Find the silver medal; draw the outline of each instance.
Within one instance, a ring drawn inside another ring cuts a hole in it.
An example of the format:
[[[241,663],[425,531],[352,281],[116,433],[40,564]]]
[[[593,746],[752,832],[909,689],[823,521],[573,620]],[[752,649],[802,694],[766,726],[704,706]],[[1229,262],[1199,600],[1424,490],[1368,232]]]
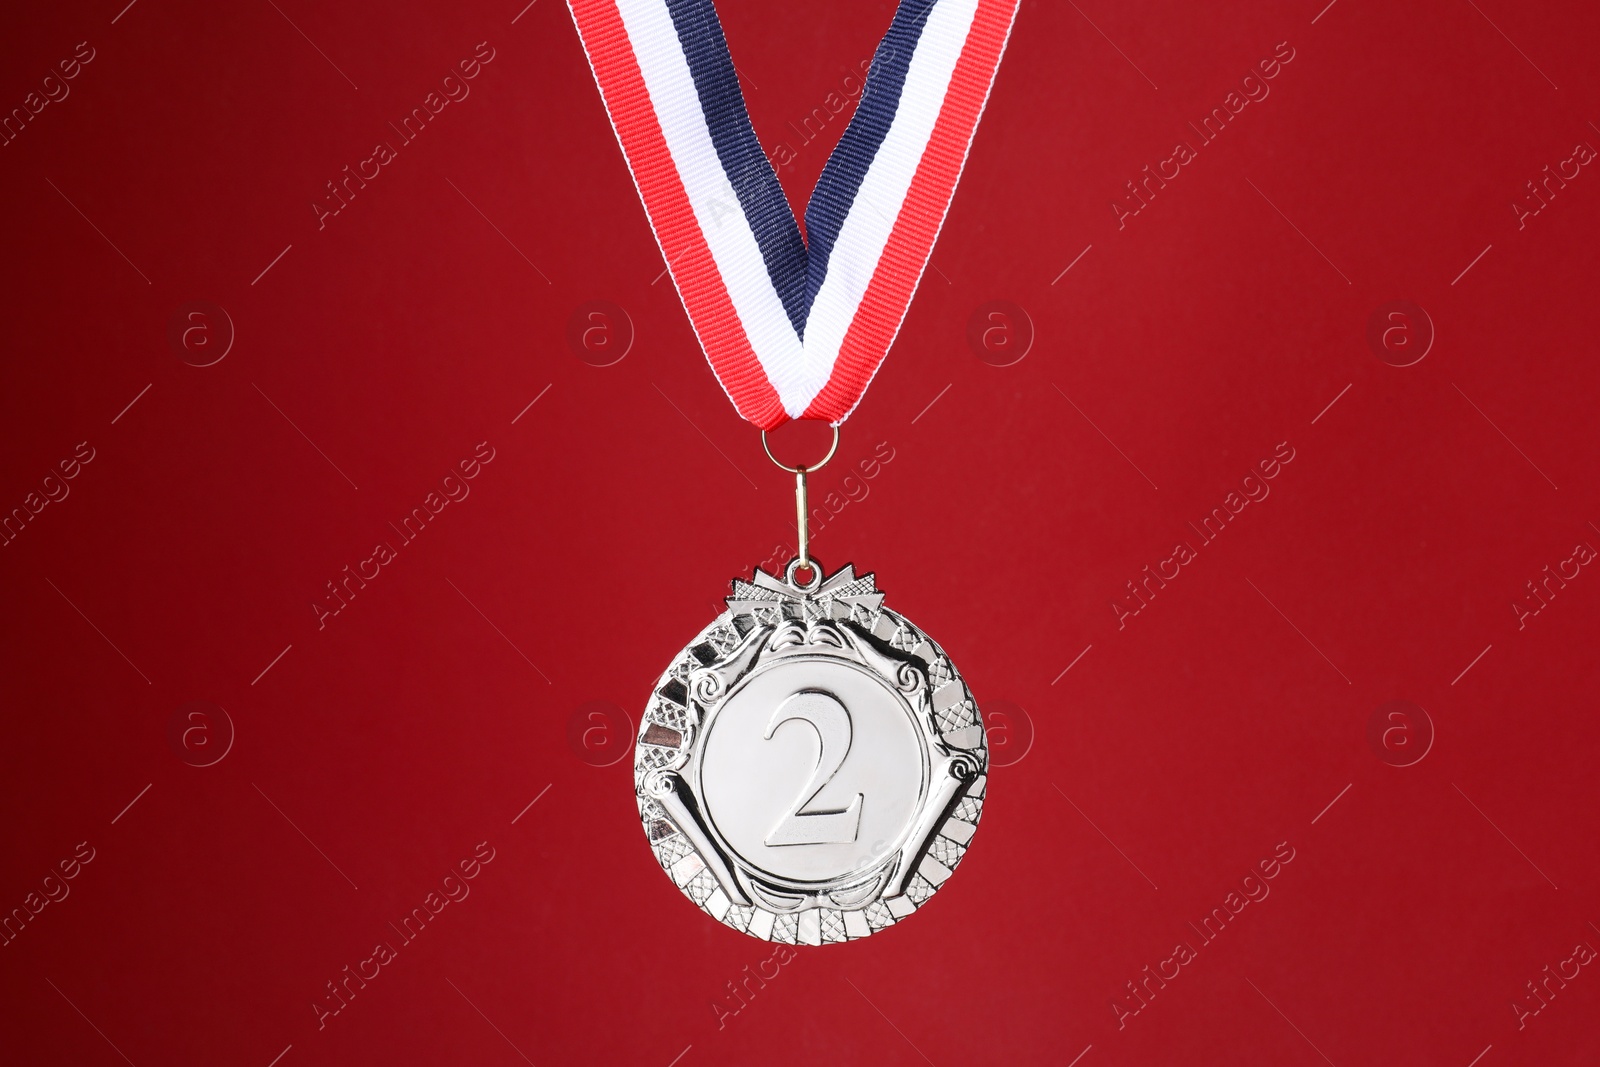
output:
[[[824,579],[820,565],[802,555],[778,578],[757,570],[750,582],[735,579],[726,609],[678,655],[659,681],[644,712],[635,752],[635,782],[641,820],[653,853],[674,883],[710,916],[739,931],[771,941],[815,945],[864,937],[906,918],[938,891],[969,847],[983,805],[988,754],[980,714],[959,673],[941,649],[918,628],[885,606],[871,574],[856,576],[850,565]],[[799,570],[809,570],[809,582],[795,580]]]

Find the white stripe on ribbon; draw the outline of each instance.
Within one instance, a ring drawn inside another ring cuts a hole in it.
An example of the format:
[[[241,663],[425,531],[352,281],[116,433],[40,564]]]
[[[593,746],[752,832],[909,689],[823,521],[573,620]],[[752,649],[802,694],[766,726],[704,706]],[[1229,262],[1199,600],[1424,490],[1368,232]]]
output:
[[[971,29],[978,0],[946,0],[934,6],[908,68],[895,119],[866,174],[829,257],[826,277],[810,310],[805,333],[805,366],[799,389],[807,407],[830,378],[846,333],[855,317],[889,239],[948,93],[951,77]]]
[[[691,73],[668,10],[662,0],[617,0],[617,9],[622,18],[660,126],[703,235],[754,352],[791,418],[800,415],[822,384],[803,395],[807,357],[773,285],[752,230],[714,147]]]

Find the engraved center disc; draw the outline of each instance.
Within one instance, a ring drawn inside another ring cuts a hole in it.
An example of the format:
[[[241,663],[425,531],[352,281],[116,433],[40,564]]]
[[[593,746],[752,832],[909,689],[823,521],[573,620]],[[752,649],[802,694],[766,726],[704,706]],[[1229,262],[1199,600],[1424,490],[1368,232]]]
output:
[[[901,846],[923,792],[927,767],[907,702],[875,677],[842,659],[803,656],[752,674],[728,697],[710,723],[701,764],[701,782],[709,816],[728,845],[751,865],[776,877],[804,882],[827,882],[870,867],[887,852]]]

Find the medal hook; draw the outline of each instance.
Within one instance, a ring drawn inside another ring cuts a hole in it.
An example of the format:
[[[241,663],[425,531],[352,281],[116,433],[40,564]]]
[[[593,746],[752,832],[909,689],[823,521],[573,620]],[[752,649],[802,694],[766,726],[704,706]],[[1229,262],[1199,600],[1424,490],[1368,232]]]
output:
[[[791,578],[795,570],[802,569],[813,572],[814,577],[820,577],[809,556],[808,501],[807,473],[819,469],[828,463],[837,451],[840,436],[839,427],[834,424],[831,444],[823,458],[812,466],[790,466],[779,461],[770,448],[766,430],[761,431],[762,444],[770,460],[781,469],[793,473],[796,478],[796,505],[798,550],[797,559],[790,569]]]

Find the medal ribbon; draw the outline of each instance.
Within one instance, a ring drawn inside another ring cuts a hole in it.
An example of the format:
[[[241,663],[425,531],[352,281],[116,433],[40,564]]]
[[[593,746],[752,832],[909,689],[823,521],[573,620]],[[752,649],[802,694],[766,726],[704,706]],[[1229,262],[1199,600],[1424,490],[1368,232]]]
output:
[[[756,136],[712,0],[567,0],[606,108],[677,289],[713,371],[742,417],[765,430],[799,417],[841,424],[859,403],[900,328],[947,212],[1021,0],[901,0],[888,31],[875,52],[855,114],[823,170],[806,208],[804,237]]]

